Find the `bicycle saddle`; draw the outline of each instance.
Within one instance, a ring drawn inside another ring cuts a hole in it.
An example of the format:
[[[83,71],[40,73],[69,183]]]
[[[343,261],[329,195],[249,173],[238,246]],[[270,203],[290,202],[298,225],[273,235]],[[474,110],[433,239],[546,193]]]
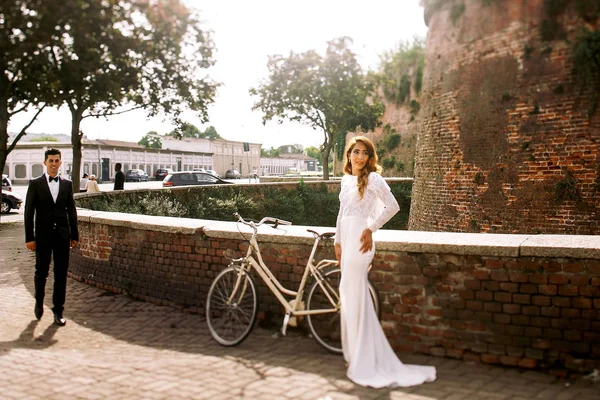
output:
[[[323,239],[329,239],[335,236],[335,232],[328,232],[321,234],[313,230],[308,229],[307,231],[318,237],[322,240]]]

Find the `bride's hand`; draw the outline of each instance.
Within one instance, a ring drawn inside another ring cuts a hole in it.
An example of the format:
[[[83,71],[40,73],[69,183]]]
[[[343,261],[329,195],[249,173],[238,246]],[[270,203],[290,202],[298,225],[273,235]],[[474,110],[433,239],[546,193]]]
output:
[[[334,247],[335,251],[335,255],[338,262],[339,264],[341,261],[341,255],[342,251],[341,246],[339,243],[336,243]]]
[[[365,253],[371,250],[372,248],[373,241],[372,240],[372,231],[368,228],[363,231],[360,239],[361,245],[360,249],[361,253]]]

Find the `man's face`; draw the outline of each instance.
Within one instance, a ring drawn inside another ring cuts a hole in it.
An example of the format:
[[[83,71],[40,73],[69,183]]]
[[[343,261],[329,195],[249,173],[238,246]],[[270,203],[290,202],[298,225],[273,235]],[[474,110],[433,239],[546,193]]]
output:
[[[59,168],[61,165],[61,160],[60,155],[48,155],[47,159],[44,162],[45,167],[46,165],[48,175],[52,177],[55,177],[58,173]]]

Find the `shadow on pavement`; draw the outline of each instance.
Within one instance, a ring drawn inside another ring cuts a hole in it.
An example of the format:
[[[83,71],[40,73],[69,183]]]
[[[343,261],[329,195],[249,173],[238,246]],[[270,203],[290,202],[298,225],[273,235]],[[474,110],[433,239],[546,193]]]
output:
[[[449,359],[415,355],[401,355],[403,363],[433,365],[438,368],[438,380],[433,383],[406,389],[383,389],[375,390],[356,386],[346,379],[344,363],[342,356],[328,353],[300,329],[291,330],[286,337],[279,337],[274,330],[268,330],[257,326],[247,340],[237,347],[229,348],[222,347],[211,339],[203,316],[187,313],[175,308],[147,303],[121,295],[109,293],[69,278],[65,314],[68,322],[61,334],[73,323],[83,328],[82,333],[89,336],[95,346],[114,346],[114,340],[98,340],[105,336],[130,344],[191,354],[211,356],[233,361],[241,367],[254,370],[258,379],[263,380],[267,375],[278,374],[283,378],[293,370],[319,375],[337,392],[364,398],[400,398],[395,396],[404,393],[421,396],[425,399],[443,398],[440,393],[453,393],[460,391],[468,398],[481,398],[482,391],[489,385],[491,393],[519,386],[521,391],[531,388],[531,393],[521,395],[525,398],[535,397],[534,391],[545,385],[556,385],[554,377],[538,372],[487,366]],[[13,263],[7,266],[14,271],[0,279],[0,285],[24,287],[31,297],[31,304],[17,304],[19,308],[28,308],[22,313],[33,318],[33,283],[34,255],[25,250],[21,231],[23,226],[8,226],[0,227],[0,240],[8,245]],[[33,332],[38,322],[23,318],[23,324],[28,324],[16,340],[9,342],[0,342],[0,348],[14,349],[23,347],[44,349],[54,345],[57,326],[51,325],[38,339],[33,339]],[[46,309],[51,306],[52,270],[47,285]],[[136,351],[132,345],[131,352]]]

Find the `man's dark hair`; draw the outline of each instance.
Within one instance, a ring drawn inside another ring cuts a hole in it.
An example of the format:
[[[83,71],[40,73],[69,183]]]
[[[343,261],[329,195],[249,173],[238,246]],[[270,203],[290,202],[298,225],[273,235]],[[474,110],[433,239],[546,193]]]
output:
[[[115,165],[115,169],[116,171],[120,171],[122,168],[122,167],[121,163],[116,163]]]
[[[60,159],[61,158],[62,158],[60,150],[59,150],[55,148],[51,148],[45,151],[45,156],[44,161],[46,161],[50,155],[58,155]]]

